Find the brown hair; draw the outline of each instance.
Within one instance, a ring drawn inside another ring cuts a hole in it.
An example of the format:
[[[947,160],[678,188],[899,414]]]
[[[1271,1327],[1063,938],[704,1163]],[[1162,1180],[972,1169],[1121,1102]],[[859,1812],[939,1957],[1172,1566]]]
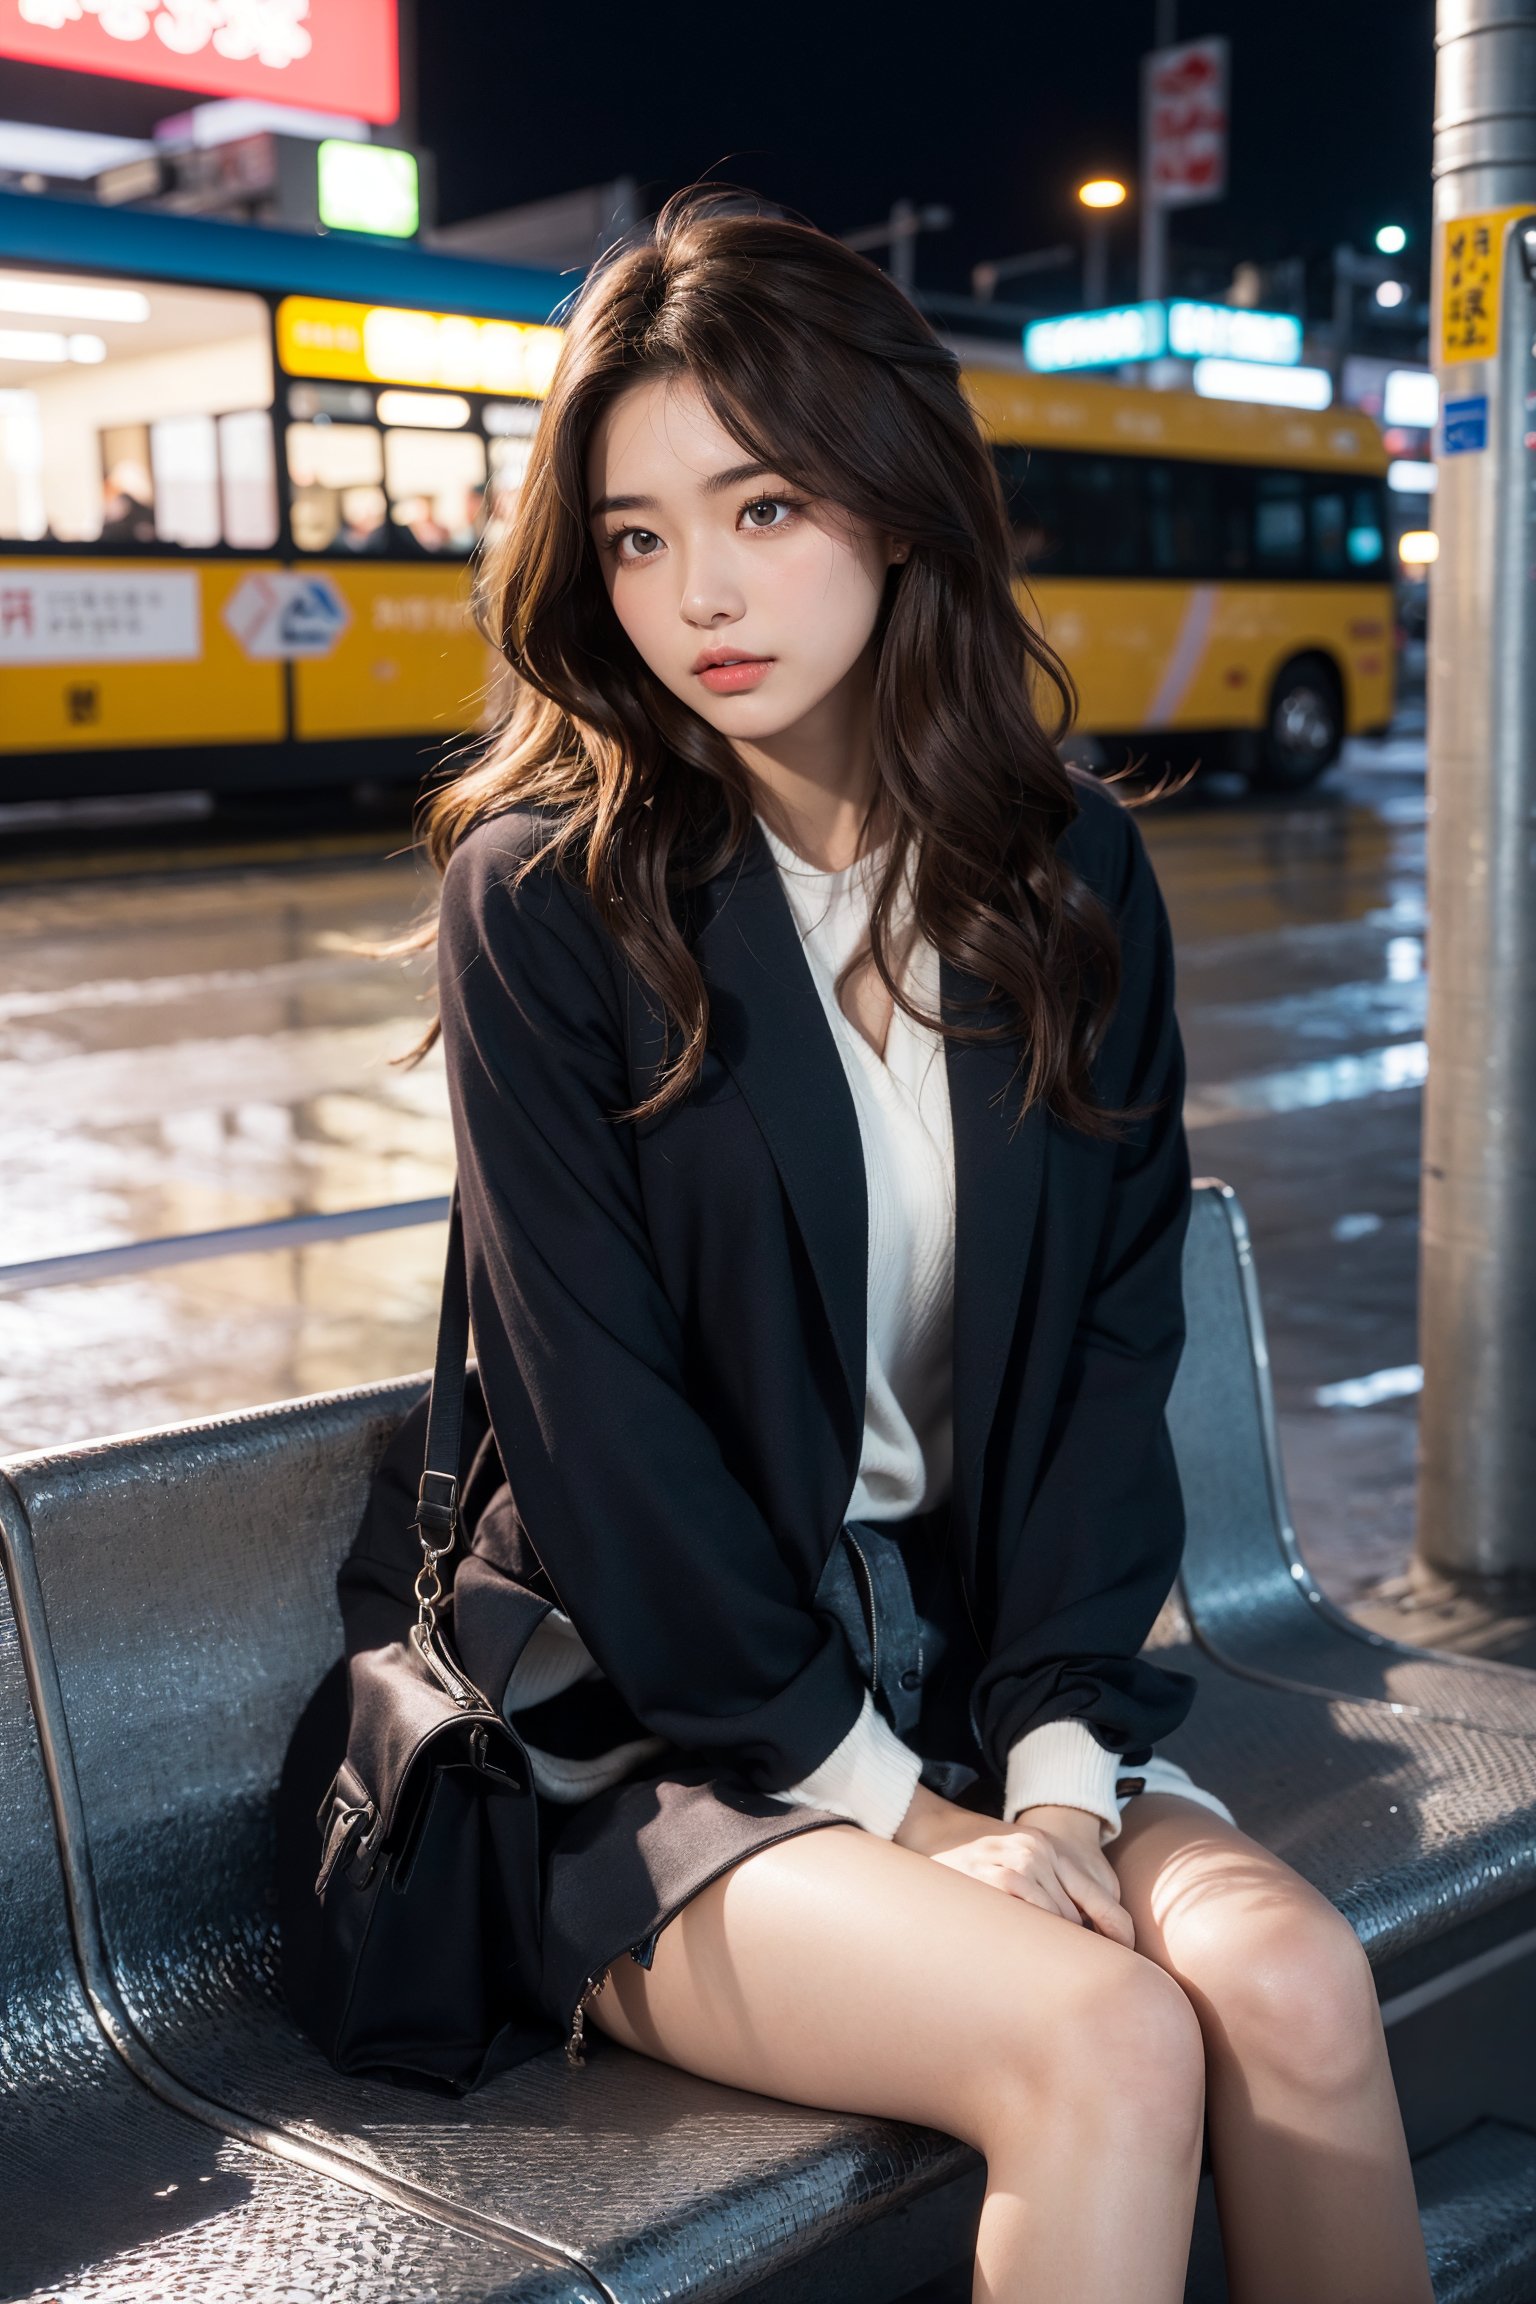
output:
[[[686,373],[743,450],[810,494],[911,547],[891,573],[877,634],[872,747],[890,848],[871,908],[872,961],[892,997],[921,1021],[963,1039],[1020,1038],[1023,1108],[1039,1100],[1064,1123],[1100,1135],[1115,1124],[1095,1103],[1088,1069],[1118,992],[1119,946],[1106,912],[1056,850],[1078,804],[1057,747],[1076,703],[1068,674],[1014,600],[1009,530],[994,466],[960,385],[958,363],[903,294],[873,264],[806,224],[744,209],[741,195],[706,187],[668,201],[648,243],[615,254],[577,295],[514,519],[481,573],[481,618],[515,675],[513,707],[486,755],[426,801],[423,841],[438,870],[478,820],[524,803],[552,809],[551,837],[523,869],[548,861],[578,880],[669,1024],[669,1062],[654,1096],[625,1117],[651,1116],[688,1092],[702,1061],[708,1029],[708,991],[678,919],[679,898],[730,860],[751,829],[754,785],[727,742],[657,681],[623,634],[605,591],[587,517],[587,447],[600,412],[637,378]],[[967,1023],[926,1014],[901,992],[890,962],[891,915],[912,850],[915,920],[941,954],[991,987],[987,1007]]]

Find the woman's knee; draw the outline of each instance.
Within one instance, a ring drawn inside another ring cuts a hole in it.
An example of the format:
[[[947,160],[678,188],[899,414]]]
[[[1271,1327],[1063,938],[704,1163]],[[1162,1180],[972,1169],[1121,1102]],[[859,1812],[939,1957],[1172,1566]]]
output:
[[[1003,2026],[1002,2061],[1013,2093],[1043,2101],[1054,2119],[1071,2118],[1106,2136],[1182,2157],[1200,2137],[1204,2108],[1205,2052],[1197,2016],[1180,1984],[1152,1962],[1133,1952],[1093,1939],[1094,1958],[1065,1963],[1062,1974],[1031,1990],[1026,1974],[1008,1998]]]
[[[1303,1883],[1270,1898],[1236,1900],[1226,1911],[1218,1906],[1190,1944],[1180,1969],[1204,2018],[1213,2050],[1231,2054],[1253,2078],[1266,2073],[1290,2093],[1334,2097],[1364,2083],[1381,2052],[1380,2018],[1370,1967],[1355,1934],[1341,1915]]]

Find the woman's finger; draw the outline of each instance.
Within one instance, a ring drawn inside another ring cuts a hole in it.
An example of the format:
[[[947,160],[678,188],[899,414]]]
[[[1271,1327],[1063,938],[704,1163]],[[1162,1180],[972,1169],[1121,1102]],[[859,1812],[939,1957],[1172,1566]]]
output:
[[[1044,1865],[1033,1865],[1028,1868],[1020,1868],[1005,1875],[1005,1884],[1014,1895],[1075,1925],[1083,1925],[1083,1916],[1059,1879]]]
[[[1065,1859],[1060,1868],[1061,1885],[1090,1925],[1110,1939],[1133,1949],[1135,1939],[1134,1924],[1116,1894],[1107,1893],[1087,1868]]]

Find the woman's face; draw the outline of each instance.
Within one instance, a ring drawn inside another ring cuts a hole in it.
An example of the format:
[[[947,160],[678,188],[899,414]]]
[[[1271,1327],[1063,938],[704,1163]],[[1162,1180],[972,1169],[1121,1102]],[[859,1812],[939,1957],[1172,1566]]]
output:
[[[905,548],[793,487],[775,469],[758,464],[722,426],[691,379],[682,376],[638,381],[611,403],[594,431],[588,466],[589,514],[607,589],[620,623],[644,662],[667,688],[722,735],[750,746],[769,743],[808,719],[839,690],[869,683],[872,641],[890,564],[906,557]]]

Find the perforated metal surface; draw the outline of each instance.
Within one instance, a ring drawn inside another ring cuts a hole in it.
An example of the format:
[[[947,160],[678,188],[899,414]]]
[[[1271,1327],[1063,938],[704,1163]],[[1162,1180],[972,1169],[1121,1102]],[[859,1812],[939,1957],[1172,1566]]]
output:
[[[1298,1548],[1285,1495],[1260,1307],[1246,1224],[1234,1196],[1220,1186],[1198,1190],[1184,1260],[1186,1298],[1195,1313],[1169,1409],[1185,1496],[1188,1531],[1181,1585],[1199,1641],[1231,1670],[1317,1692],[1399,1704],[1423,1715],[1517,1736],[1536,1737],[1536,1677],[1508,1666],[1419,1652],[1367,1632],[1330,1604],[1308,1573]]]
[[[1497,2122],[1483,2123],[1427,2157],[1416,2169],[1420,2210],[1433,2273],[1437,2304],[1529,2304],[1536,2295],[1536,2137]]]

